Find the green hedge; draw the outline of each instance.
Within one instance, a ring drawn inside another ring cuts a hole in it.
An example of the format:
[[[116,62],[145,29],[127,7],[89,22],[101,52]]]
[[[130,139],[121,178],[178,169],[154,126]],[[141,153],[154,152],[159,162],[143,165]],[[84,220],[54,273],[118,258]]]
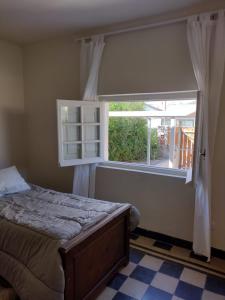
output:
[[[147,156],[147,132],[148,134],[147,125],[147,120],[143,118],[130,118],[114,117],[109,118],[109,160],[115,161],[128,162],[146,162]],[[151,136],[151,159],[157,159],[159,154],[159,146],[157,133],[157,129],[152,129]]]
[[[109,106],[109,110],[112,111],[143,111],[145,106],[144,102],[111,102]]]

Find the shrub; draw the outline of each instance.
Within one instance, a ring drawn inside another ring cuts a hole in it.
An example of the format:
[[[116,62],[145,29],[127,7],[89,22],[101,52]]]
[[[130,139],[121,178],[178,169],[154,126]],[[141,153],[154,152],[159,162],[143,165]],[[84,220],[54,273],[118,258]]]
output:
[[[146,162],[147,156],[147,136],[148,132],[147,125],[147,120],[143,118],[129,118],[113,117],[109,119],[109,160],[115,161],[134,162]],[[151,159],[157,159],[159,154],[159,146],[158,142],[157,129],[152,129],[151,136]]]
[[[109,106],[109,110],[112,111],[143,111],[145,106],[144,102],[111,102]]]

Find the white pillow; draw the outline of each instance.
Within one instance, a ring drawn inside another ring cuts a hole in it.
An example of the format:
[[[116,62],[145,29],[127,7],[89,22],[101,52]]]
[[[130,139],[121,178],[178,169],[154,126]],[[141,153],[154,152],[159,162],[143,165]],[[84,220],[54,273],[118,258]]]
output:
[[[8,168],[0,170],[0,195],[10,194],[13,193],[25,191],[30,189],[30,187],[21,176],[15,166],[13,166]]]

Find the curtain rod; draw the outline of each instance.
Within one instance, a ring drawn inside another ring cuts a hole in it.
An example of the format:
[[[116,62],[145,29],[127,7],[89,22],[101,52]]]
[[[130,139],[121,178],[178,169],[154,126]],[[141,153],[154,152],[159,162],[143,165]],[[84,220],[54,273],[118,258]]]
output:
[[[87,36],[83,37],[77,39],[77,41],[86,40],[84,39],[89,39],[93,36],[98,35],[110,36],[114,35],[136,31],[158,27],[166,25],[175,24],[173,23],[183,22],[187,20],[187,17],[182,17],[184,18],[179,18],[165,21],[153,23],[148,24],[134,27],[130,27],[125,29],[118,30],[95,34],[91,36]]]
[[[158,27],[163,26],[169,25],[181,22],[185,22],[191,16],[188,16],[179,18],[173,19],[171,19],[164,21],[154,23],[150,23],[145,25],[135,26],[137,27],[131,27],[124,29],[106,32],[95,34],[91,35],[91,36],[87,36],[75,39],[78,41],[86,40],[87,39],[91,39],[92,36],[100,35],[107,36],[117,35],[120,34],[132,32],[142,30]],[[217,11],[203,12],[201,13],[209,13],[214,14],[218,13],[219,9]],[[200,14],[199,12],[198,14]]]

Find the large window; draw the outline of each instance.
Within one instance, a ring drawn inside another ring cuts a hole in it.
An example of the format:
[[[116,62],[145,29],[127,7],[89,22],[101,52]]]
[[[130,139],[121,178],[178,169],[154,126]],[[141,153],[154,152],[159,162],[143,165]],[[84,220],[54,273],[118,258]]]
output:
[[[168,99],[164,98],[157,101],[142,101],[110,102],[108,112],[108,157],[109,161],[127,163],[135,165],[145,165],[163,168],[169,168],[186,170],[193,166],[195,128],[196,110],[197,98],[181,100]]]
[[[101,162],[122,167],[138,168],[142,170],[146,168],[151,171],[156,169],[168,174],[175,174],[173,170],[179,170],[184,172],[193,166],[197,96],[196,92],[184,92],[180,93],[159,94],[99,96],[100,101],[91,101],[57,100],[58,121],[59,162],[61,166],[66,166]]]

